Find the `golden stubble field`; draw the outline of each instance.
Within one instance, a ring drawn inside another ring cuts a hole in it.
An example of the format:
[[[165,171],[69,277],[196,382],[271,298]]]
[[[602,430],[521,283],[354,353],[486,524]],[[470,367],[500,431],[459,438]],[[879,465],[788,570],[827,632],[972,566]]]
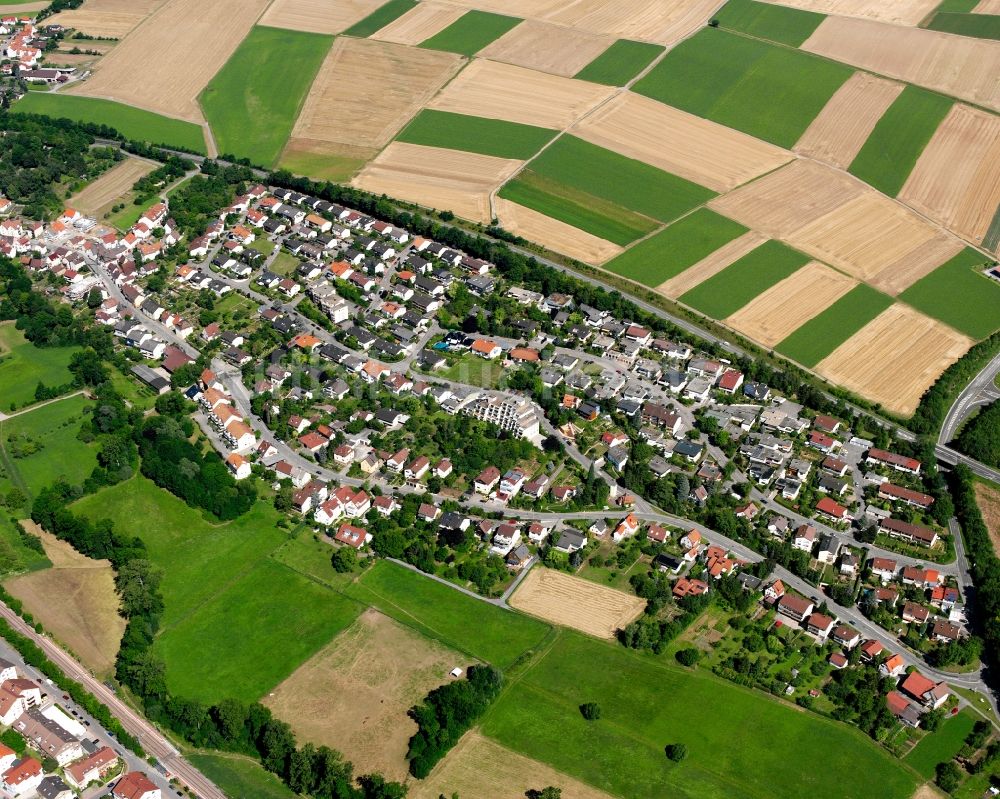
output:
[[[148,16],[163,4],[165,0],[88,0],[82,7],[61,12],[55,15],[49,20],[49,24],[58,24],[74,28],[88,35],[105,37],[122,38],[132,31]],[[28,5],[17,7],[26,10],[30,10]],[[90,49],[90,42],[85,42],[86,49]]]
[[[531,20],[525,20],[479,52],[481,57],[567,77],[573,76],[610,46],[615,40],[608,36],[548,23]]]
[[[427,0],[426,2],[421,2],[409,11],[369,37],[376,40],[408,45],[417,45],[440,32],[466,13],[466,9],[459,6]]]
[[[350,27],[370,14],[383,4],[383,0],[314,0],[274,0],[260,21],[262,25],[308,32],[331,34],[337,34]]]
[[[67,200],[67,205],[78,210],[86,215],[95,215],[107,206],[130,191],[135,182],[155,169],[159,164],[137,158],[129,157],[103,174],[77,194]]]
[[[505,229],[560,253],[587,263],[599,265],[621,253],[622,247],[529,208],[499,197],[493,197],[493,210]]]
[[[940,0],[768,0],[776,4],[820,13],[862,18],[901,25],[916,26],[940,4]]]

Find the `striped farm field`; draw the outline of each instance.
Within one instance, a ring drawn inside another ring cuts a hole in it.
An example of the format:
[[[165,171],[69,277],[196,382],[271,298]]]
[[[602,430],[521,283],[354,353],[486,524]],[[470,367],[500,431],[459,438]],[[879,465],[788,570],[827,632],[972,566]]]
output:
[[[336,3],[332,4],[326,0],[274,0],[261,19],[259,25],[305,32],[325,34],[337,34],[372,14],[383,4],[383,0],[340,0]]]
[[[624,86],[646,68],[658,56],[663,52],[664,48],[656,44],[619,39],[574,76],[579,79],[612,86]]]
[[[533,126],[430,109],[425,109],[419,113],[399,135],[396,140],[414,144],[460,150],[505,158],[527,159],[533,156],[549,141],[555,136],[555,131]]]
[[[746,227],[706,208],[700,208],[631,248],[605,265],[606,269],[627,278],[651,287],[655,287],[674,277],[703,259],[716,250],[749,231]]]
[[[611,37],[586,31],[534,20],[525,20],[478,52],[479,56],[565,77],[572,77],[609,47],[612,41]]]
[[[755,0],[729,0],[716,16],[721,28],[737,31],[759,38],[770,40],[797,47],[807,39],[825,18],[823,14],[781,6]]]
[[[347,29],[345,33],[352,36],[361,37],[367,37],[387,26],[413,9],[417,6],[416,0],[390,0]]]
[[[1000,327],[1000,284],[984,275],[980,271],[988,261],[986,257],[971,248],[967,248],[900,294],[901,299],[929,315],[976,339],[986,338]]]
[[[521,23],[521,19],[477,10],[471,10],[441,31],[419,45],[424,48],[451,52],[469,56],[473,55],[493,42]]]

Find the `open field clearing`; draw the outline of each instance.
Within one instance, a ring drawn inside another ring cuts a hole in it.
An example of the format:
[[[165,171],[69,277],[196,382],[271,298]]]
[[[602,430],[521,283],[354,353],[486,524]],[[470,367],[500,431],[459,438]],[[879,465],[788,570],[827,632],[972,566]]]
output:
[[[624,39],[619,39],[574,76],[579,79],[614,86],[623,86],[633,79],[664,51],[663,46]]]
[[[813,12],[755,0],[728,0],[716,17],[721,28],[742,32],[755,37],[779,42],[796,48],[809,37],[823,20],[824,15]]]
[[[444,29],[420,44],[421,47],[472,56],[521,23],[521,18],[475,10],[470,10]]]
[[[907,86],[897,97],[879,120],[848,169],[851,173],[890,197],[896,196],[906,181],[922,152],[954,104],[950,99],[915,86]]]
[[[0,399],[0,411],[4,412],[33,403],[37,384],[41,382],[48,386],[59,386],[70,382],[74,378],[68,367],[72,356],[80,349],[75,347],[37,347],[26,340],[22,332],[16,328],[13,321],[0,323]]]
[[[352,26],[373,12],[383,4],[383,0],[313,0],[274,0],[259,22],[262,25],[313,33],[330,34],[337,34]]]
[[[792,147],[839,88],[854,73],[849,67],[811,56],[807,53],[722,30],[706,28],[673,49],[644,77],[634,85],[636,92],[783,147]]]
[[[977,243],[981,243],[1000,204],[1000,117],[960,104],[955,104],[921,155],[899,195],[899,199],[959,234]]]
[[[656,287],[671,279],[708,256],[724,245],[748,232],[747,228],[737,222],[715,213],[707,208],[702,208],[681,219],[626,251],[605,265],[607,270],[650,287]]]
[[[130,191],[135,182],[153,170],[158,164],[137,158],[129,157],[103,174],[77,194],[67,200],[67,205],[87,215],[97,215],[99,211]]]
[[[622,247],[534,210],[497,196],[494,201],[494,210],[503,228],[515,234],[543,245],[547,248],[584,262],[598,265],[622,253]]]
[[[354,763],[359,773],[378,772],[393,780],[405,781],[408,771],[406,757],[409,739],[418,729],[406,712],[435,688],[450,680],[449,673],[454,667],[467,668],[469,659],[373,610],[368,610],[262,700],[278,717],[290,723],[299,740],[332,747]]]
[[[961,250],[961,243],[945,235],[904,207],[878,194],[860,182],[821,164],[800,160],[711,202],[713,209],[771,237],[780,238],[795,247],[891,294],[899,293]]]
[[[494,60],[567,77],[573,77],[608,48],[614,42],[610,37],[542,22],[527,20],[497,39],[480,52],[480,56]]]
[[[966,248],[901,294],[900,298],[927,314],[944,322],[976,339],[986,338],[1000,326],[1000,284],[984,275],[981,271],[989,261],[987,257],[970,248]]]
[[[776,348],[779,352],[805,366],[812,367],[835,350],[839,346],[889,307],[893,302],[891,298],[863,283],[856,286],[824,310],[814,316],[780,342]]]
[[[970,339],[941,323],[897,302],[817,364],[816,371],[830,380],[880,404],[888,410],[906,416],[912,414],[924,392],[944,370],[965,353],[972,344]]]
[[[462,7],[429,1],[417,4],[414,8],[371,35],[372,39],[406,45],[416,45],[430,38],[449,26],[465,13]]]
[[[646,603],[641,598],[558,571],[537,565],[525,578],[510,599],[511,606],[555,624],[571,627],[593,636],[612,639],[616,633],[640,615]]]
[[[856,17],[901,25],[915,26],[940,4],[940,0],[896,0],[889,2],[882,0],[767,0],[770,2],[785,6],[827,14]]]
[[[336,156],[346,153],[352,156],[368,151],[369,156],[386,144],[406,123],[459,69],[462,60],[458,56],[383,42],[340,38],[335,41],[310,91],[292,132],[289,148],[293,153],[300,148],[316,154],[326,151]]]
[[[256,22],[270,0],[218,0],[206,5],[203,0],[168,0],[149,16],[96,66],[92,77],[72,89],[75,94],[113,100],[191,122],[200,123],[204,120],[196,99],[212,78],[223,66]]]
[[[477,58],[470,64],[436,96],[429,106],[436,109],[475,116],[500,119],[546,128],[563,129],[610,95],[612,89],[591,83],[546,74],[507,64]]]
[[[976,499],[989,533],[994,552],[1000,554],[1000,489],[993,485],[976,480],[974,484]]]
[[[57,24],[69,27],[88,35],[121,39],[133,30],[148,16],[163,4],[165,0],[89,0],[80,8],[63,11],[51,17],[45,24]],[[89,49],[89,42],[80,42],[81,46]],[[27,5],[20,8],[27,9]]]
[[[212,753],[196,752],[186,754],[186,758],[211,780],[231,799],[296,799],[301,795],[293,793],[275,774],[265,770],[258,760],[243,755],[213,751]]]
[[[746,690],[700,669],[686,672],[618,645],[563,631],[551,649],[525,672],[516,685],[501,696],[486,715],[480,732],[500,743],[617,796],[644,799],[695,797],[702,799],[769,797],[776,799],[848,799],[866,795],[868,786],[877,784],[880,799],[910,799],[917,781],[908,769],[855,728],[805,712],[756,691]],[[684,742],[689,756],[675,765],[664,756],[665,743]],[[597,702],[603,710],[600,721],[583,720],[578,708],[584,702]],[[798,756],[791,759],[775,740],[795,740]],[[734,745],[733,730],[749,731]]]
[[[526,616],[508,611],[464,595],[411,570],[386,561],[379,561],[364,572],[362,576],[344,589],[344,593],[455,650],[503,669],[507,668],[526,652],[538,648],[552,631],[548,625]]]
[[[254,163],[270,167],[282,151],[312,83],[332,43],[332,37],[258,25],[243,41],[223,68],[210,82],[200,97],[201,106],[210,125],[220,152],[248,158]]]
[[[930,88],[996,110],[1000,110],[1000,83],[995,79],[1000,70],[1000,42],[972,39],[923,29],[907,28],[865,20],[830,16],[803,45],[803,49],[885,75]]]
[[[12,578],[4,583],[4,588],[23,603],[25,607],[54,637],[65,645],[90,669],[100,676],[112,670],[126,622],[118,613],[119,600],[115,590],[113,569],[108,561],[89,559],[30,522],[22,522],[31,532],[41,537],[46,554],[52,563],[51,568]]]
[[[676,276],[657,286],[656,291],[670,298],[675,298],[687,292],[702,282],[717,274],[767,241],[766,237],[754,231],[749,232],[725,244]]]
[[[573,127],[573,134],[594,144],[648,164],[719,192],[727,191],[791,160],[790,153],[758,139],[631,92],[623,92],[601,106]]]
[[[66,117],[75,121],[107,125],[116,129],[125,136],[133,140],[180,147],[199,153],[206,153],[203,129],[198,125],[107,100],[75,96],[64,93],[49,93],[29,92],[12,107],[12,111],[43,114],[56,118]]]
[[[812,157],[843,169],[850,165],[885,112],[904,88],[903,84],[882,79],[864,72],[856,72],[834,95],[804,133],[793,149],[801,154]]]
[[[811,262],[792,275],[776,284],[726,319],[727,324],[768,348],[772,348],[809,320],[827,308],[857,285],[857,281],[818,262]]]
[[[505,159],[467,152],[395,142],[387,147],[354,178],[352,185],[377,194],[384,193],[390,196],[439,210],[449,210],[464,218],[487,223],[491,218],[489,199],[491,192],[518,170],[524,161]]]
[[[533,156],[556,135],[555,131],[499,120],[456,114],[426,108],[418,114],[397,137],[397,141],[428,146],[460,150],[505,158],[527,159]]]
[[[541,763],[506,748],[474,731],[467,733],[435,768],[427,778],[413,785],[408,795],[412,799],[437,799],[441,796],[457,795],[464,799],[523,799],[528,790],[550,785],[561,788],[563,799],[611,799],[610,795],[582,783]]]

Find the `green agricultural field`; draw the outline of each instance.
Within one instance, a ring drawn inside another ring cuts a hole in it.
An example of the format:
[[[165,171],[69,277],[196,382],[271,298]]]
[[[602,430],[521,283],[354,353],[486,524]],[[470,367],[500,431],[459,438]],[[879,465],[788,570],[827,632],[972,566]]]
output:
[[[503,744],[610,793],[632,799],[659,799],[666,795],[683,799],[750,799],[767,796],[776,799],[851,799],[867,795],[876,784],[880,799],[905,799],[913,793],[917,782],[912,773],[855,729],[791,707],[766,695],[736,686],[703,671],[687,672],[614,644],[563,631],[553,647],[504,693],[483,721],[482,732]],[[689,756],[677,765],[663,756],[665,744],[685,743]],[[577,709],[583,702],[597,702],[603,711],[600,720],[587,723]],[[793,758],[779,741],[795,741]]]
[[[792,147],[834,93],[854,73],[851,68],[801,51],[749,38],[728,31],[706,28],[670,51],[634,88],[636,92],[784,147]]]
[[[927,26],[931,29],[954,34],[978,38],[996,40],[1000,39],[1000,16],[994,15],[963,13],[939,13],[933,16]]]
[[[648,286],[654,287],[677,275],[728,242],[746,233],[747,228],[706,208],[701,208],[633,247],[604,265],[605,269]]]
[[[506,669],[527,651],[538,648],[552,629],[546,624],[515,612],[507,611],[468,596],[401,566],[380,560],[345,590],[346,594],[385,613],[400,622],[459,651]]]
[[[827,308],[797,329],[775,347],[778,352],[807,367],[813,367],[830,354],[839,346],[894,303],[892,298],[862,283],[858,285]]]
[[[809,257],[775,240],[770,239],[720,272],[704,281],[680,297],[680,301],[715,319],[724,319],[744,306],[760,294],[795,272],[809,261]]]
[[[823,14],[775,5],[754,0],[730,0],[715,16],[722,28],[741,32],[755,37],[769,40],[796,47],[806,41],[825,18]]]
[[[644,70],[656,58],[666,49],[662,46],[654,44],[621,39],[616,41],[606,50],[576,74],[575,78],[605,85],[624,86]]]
[[[529,159],[556,135],[555,131],[528,125],[424,108],[397,136],[397,140],[414,144],[458,150],[511,159]]]
[[[904,758],[904,762],[929,779],[933,779],[937,764],[952,760],[962,746],[965,737],[971,732],[976,721],[981,717],[967,708],[958,714],[945,720],[938,730],[923,737],[917,744]]]
[[[71,358],[80,349],[73,347],[37,347],[26,340],[21,332],[11,323],[2,323],[0,327],[0,411],[5,412],[33,403],[38,382],[50,387],[66,385],[74,379],[68,368]]]
[[[893,198],[900,191],[922,152],[952,106],[953,101],[943,96],[909,84],[887,109],[849,167],[851,173]]]
[[[272,166],[283,149],[311,85],[333,41],[331,36],[266,27],[254,27],[200,96],[200,104],[211,127],[220,152],[244,157],[264,167]]]
[[[186,757],[197,768],[217,785],[229,799],[296,799],[299,795],[293,792],[275,775],[265,770],[258,761],[241,755],[225,753],[210,754],[204,753],[192,753]]]
[[[1000,327],[1000,284],[980,273],[979,269],[987,262],[987,257],[970,248],[966,249],[905,290],[899,298],[927,314],[946,323],[975,339],[984,339]]]
[[[423,48],[445,51],[468,56],[473,55],[518,25],[522,19],[478,10],[469,10],[453,23],[419,45]]]
[[[996,253],[1000,244],[1000,207],[999,205],[985,234],[982,243],[982,247],[992,252]]]
[[[372,13],[343,32],[347,35],[361,38],[370,36],[417,6],[416,0],[390,0],[386,4],[382,5]]]
[[[200,126],[192,123],[167,117],[112,101],[58,93],[29,93],[11,108],[15,112],[43,114],[55,118],[68,118],[75,121],[103,125],[113,128],[129,139],[175,147],[203,154],[206,150],[203,132]]]

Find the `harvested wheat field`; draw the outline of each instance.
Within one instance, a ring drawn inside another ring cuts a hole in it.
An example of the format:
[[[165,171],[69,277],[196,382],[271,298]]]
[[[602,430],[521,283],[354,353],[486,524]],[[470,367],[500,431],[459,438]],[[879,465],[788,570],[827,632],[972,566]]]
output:
[[[1000,15],[1000,0],[981,0],[973,9],[972,13],[990,15]]]
[[[974,487],[977,503],[989,533],[994,552],[1000,555],[1000,490],[994,486],[975,480]]]
[[[275,0],[262,18],[260,24],[268,26],[315,33],[334,34],[341,32],[367,16],[383,4],[385,0]]]
[[[899,195],[900,200],[941,223],[949,229],[977,243],[981,243],[1000,201],[1000,117],[960,104],[955,104],[922,153]]]
[[[922,29],[902,27],[873,21],[840,17],[827,17],[803,45],[802,49],[878,73],[930,88],[1000,111],[1000,41],[977,39]]]
[[[319,154],[323,142],[333,145],[330,150],[336,154],[345,146],[355,151],[384,146],[460,67],[462,58],[453,54],[410,47],[384,42],[343,38],[335,40],[311,88],[292,133],[288,148],[293,151],[301,147],[299,140],[307,140],[310,151]]]
[[[126,621],[118,615],[119,602],[114,585],[114,573],[108,561],[89,559],[29,521],[24,521],[25,528],[40,537],[52,567],[47,569],[15,577],[5,582],[4,587],[24,604],[25,608],[59,641],[69,648],[85,665],[100,676],[112,669]]]
[[[857,72],[839,88],[803,134],[793,149],[797,152],[831,164],[845,170],[855,158],[881,117],[904,88],[903,84],[882,79],[864,72]]]
[[[637,617],[646,605],[644,599],[558,571],[535,566],[509,600],[511,606],[555,624],[571,627],[596,637],[611,639],[617,630],[623,628]]]
[[[169,0],[148,17],[95,67],[93,76],[72,90],[76,94],[109,99],[200,124],[205,122],[196,98],[228,59],[256,22],[269,0],[216,0],[207,4],[202,0]]]
[[[35,2],[29,2],[12,5],[6,5],[0,2],[0,14],[24,14],[30,12],[41,10],[51,4],[43,0],[38,0]]]
[[[467,733],[425,779],[412,784],[408,796],[412,799],[437,799],[458,794],[463,799],[523,799],[529,790],[551,785],[561,788],[561,799],[611,799],[610,795],[591,787],[544,764],[508,749],[472,730]]]
[[[844,343],[816,366],[815,371],[832,381],[882,405],[886,410],[908,416],[913,413],[923,393],[947,367],[960,358],[972,345],[971,339],[907,306],[898,303],[891,306]]]
[[[493,201],[494,213],[506,230],[550,249],[586,263],[597,265],[609,260],[622,252],[622,247],[534,210],[496,196]]]
[[[628,39],[649,41],[667,45],[672,45],[703,27],[720,6],[718,0],[674,0],[667,2],[660,0],[577,0],[577,2],[560,4],[554,12],[547,16],[548,20],[576,28]]]
[[[529,20],[521,23],[479,52],[481,57],[570,78],[608,48],[614,41],[611,37],[542,22]]]
[[[941,0],[874,0],[766,0],[771,3],[814,12],[867,19],[900,25],[914,26],[918,24],[940,4]]]
[[[594,144],[646,163],[719,192],[728,191],[791,160],[792,153],[737,131],[631,92],[623,92],[589,114],[572,129],[573,134]]]
[[[724,245],[679,274],[656,287],[657,292],[671,298],[676,298],[723,270],[765,242],[768,238],[755,231],[750,231]]]
[[[728,325],[768,348],[773,347],[809,320],[824,310],[857,285],[857,281],[829,267],[814,261],[807,264],[788,277],[771,287],[724,321]]]
[[[141,23],[148,16],[163,4],[165,0],[88,0],[82,8],[63,11],[53,16],[46,24],[59,24],[92,36],[123,38]],[[91,42],[82,42],[80,46],[89,48]],[[18,7],[27,10],[28,5]]]
[[[448,680],[450,671],[455,667],[466,668],[470,664],[467,658],[373,610],[369,609],[262,700],[278,717],[290,723],[299,739],[329,746],[340,751],[355,764],[358,773],[380,772],[390,779],[405,780],[407,773],[406,752],[409,739],[418,728],[406,713],[430,691]]]
[[[412,9],[375,33],[370,38],[377,40],[407,45],[417,45],[440,32],[466,13],[462,7],[427,0],[419,3]]]
[[[88,66],[97,61],[100,56],[85,54],[79,54],[65,53],[58,50],[47,55],[46,62],[46,66],[61,67],[77,67]]]
[[[488,222],[492,217],[489,200],[491,192],[512,176],[523,164],[521,160],[507,159],[466,152],[398,142],[394,142],[386,148],[353,179],[353,185],[377,194],[384,193],[390,196],[439,210],[449,210],[459,216],[473,221]]]
[[[798,160],[767,176],[710,202],[713,209],[747,226],[783,241],[858,278],[887,293],[896,295],[957,253],[962,247],[961,242],[940,231],[908,209],[876,192],[858,180],[819,163]]]
[[[516,66],[478,58],[467,67],[431,102],[429,108],[488,118],[499,119],[553,129],[566,128],[582,115],[610,96],[613,89],[595,84],[546,74]]]
[[[136,181],[157,168],[158,164],[138,158],[130,157],[103,174],[77,194],[66,201],[68,205],[88,215],[96,215],[99,210],[116,200],[130,190]]]

